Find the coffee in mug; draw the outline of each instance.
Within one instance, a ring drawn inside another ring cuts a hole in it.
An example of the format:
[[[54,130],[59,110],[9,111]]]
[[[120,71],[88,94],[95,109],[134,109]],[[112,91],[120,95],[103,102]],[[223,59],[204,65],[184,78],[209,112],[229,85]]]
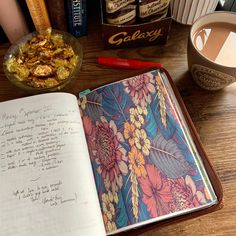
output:
[[[188,50],[187,54],[188,58],[188,66],[193,78],[195,82],[203,88],[210,90],[216,90],[221,89],[230,84],[236,81],[236,13],[230,12],[214,12],[201,17],[196,21],[194,23],[191,28],[188,43]]]
[[[194,45],[201,54],[210,60],[218,64],[231,67],[236,67],[236,25],[228,23],[217,22],[213,23],[210,23],[202,26],[196,30],[193,36],[193,41]]]

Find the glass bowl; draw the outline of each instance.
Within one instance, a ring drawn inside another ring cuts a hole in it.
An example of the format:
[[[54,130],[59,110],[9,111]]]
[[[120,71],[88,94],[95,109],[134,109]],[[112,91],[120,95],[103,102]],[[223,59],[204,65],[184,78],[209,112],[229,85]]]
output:
[[[71,46],[76,56],[76,60],[71,63],[71,58],[67,58],[66,65],[70,66],[70,70],[66,67],[64,66],[63,61],[59,61],[60,63],[60,72],[58,67],[52,69],[55,77],[58,77],[57,80],[48,80],[47,85],[43,85],[48,78],[40,77],[36,77],[41,79],[38,80],[41,85],[36,84],[29,84],[29,78],[35,77],[36,70],[37,63],[39,63],[39,67],[37,69],[37,73],[40,73],[38,69],[47,69],[47,63],[51,63],[51,58],[48,59],[44,61],[41,57],[40,61],[41,62],[36,62],[36,65],[26,65],[26,72],[29,68],[30,73],[27,72],[27,75],[24,74],[24,79],[20,78],[18,72],[9,72],[9,59],[17,61],[14,68],[21,67],[18,63],[23,63],[20,58],[20,62],[14,59],[18,56],[21,49],[22,51],[22,46],[29,42],[29,41],[40,34],[37,32],[33,32],[23,37],[9,48],[4,57],[3,66],[4,72],[9,81],[19,88],[29,93],[33,94],[49,92],[60,91],[71,82],[77,78],[82,64],[83,54],[82,46],[76,38],[69,33],[57,30],[49,29],[49,33],[51,31],[51,35],[60,35],[62,38],[64,43]],[[51,52],[53,53],[53,60],[54,60],[54,56],[60,59],[66,59],[62,57],[65,55],[64,50],[62,54],[61,49],[57,50],[58,46],[54,48]],[[27,59],[27,52],[30,56],[30,52],[24,49],[24,53],[23,60],[26,61],[25,56]],[[44,55],[44,50],[43,53],[41,52],[36,53],[34,56]],[[66,72],[62,78],[61,67],[63,72]],[[56,51],[61,53],[55,55]],[[39,68],[41,63],[42,64],[41,68]],[[37,56],[36,59],[32,58],[37,61]],[[69,70],[65,71],[65,68]],[[37,81],[35,78],[34,81]],[[43,44],[44,42],[40,42]]]

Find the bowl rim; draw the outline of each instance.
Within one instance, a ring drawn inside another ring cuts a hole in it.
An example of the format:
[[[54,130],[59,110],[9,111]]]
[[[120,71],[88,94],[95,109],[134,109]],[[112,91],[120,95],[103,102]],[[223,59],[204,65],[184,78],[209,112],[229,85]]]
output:
[[[15,53],[16,55],[19,47],[19,46],[25,43],[29,40],[33,38],[35,36],[41,33],[42,32],[34,31],[25,35],[18,40],[8,48],[8,49],[4,55],[3,62],[3,68],[5,76],[7,77],[9,81],[17,87],[26,91],[36,93],[40,93],[53,91],[60,90],[60,87],[63,88],[73,81],[80,70],[81,70],[83,58],[83,47],[78,38],[67,32],[58,30],[53,28],[51,33],[61,34],[63,36],[63,40],[66,37],[71,39],[75,41],[78,46],[78,51],[77,53],[79,57],[78,62],[75,67],[71,72],[67,79],[64,80],[56,85],[44,88],[39,88],[27,85],[18,80],[13,78],[14,77],[14,73],[9,72],[6,67],[6,60],[12,57],[14,54],[13,52],[17,52]],[[70,44],[66,42],[67,44],[71,46]],[[72,46],[73,50],[75,49]]]

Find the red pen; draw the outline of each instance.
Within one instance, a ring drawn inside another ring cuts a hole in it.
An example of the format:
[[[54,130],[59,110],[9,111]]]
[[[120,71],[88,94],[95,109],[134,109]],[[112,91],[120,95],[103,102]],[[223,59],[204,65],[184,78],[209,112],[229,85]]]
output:
[[[126,59],[115,57],[98,57],[98,62],[99,64],[109,66],[115,68],[133,69],[140,69],[148,67],[156,67],[160,68],[163,67],[162,64],[156,62],[144,61],[137,60],[131,59]]]

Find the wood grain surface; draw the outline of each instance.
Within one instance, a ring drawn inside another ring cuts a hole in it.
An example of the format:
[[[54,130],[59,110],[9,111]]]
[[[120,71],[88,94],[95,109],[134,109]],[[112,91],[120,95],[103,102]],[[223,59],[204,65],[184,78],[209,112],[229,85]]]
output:
[[[89,18],[89,35],[79,39],[83,46],[84,52],[83,63],[81,73],[78,78],[66,91],[76,94],[80,91],[89,88],[93,88],[129,76],[132,71],[112,69],[104,66],[97,65],[97,56],[113,56],[154,61],[163,63],[177,86],[195,126],[205,149],[222,182],[224,193],[224,205],[223,209],[207,215],[183,222],[165,227],[161,229],[149,231],[141,235],[144,236],[174,236],[178,235],[185,236],[221,236],[225,235],[230,236],[236,235],[236,83],[218,92],[212,92],[206,91],[198,87],[193,81],[188,71],[187,62],[187,40],[190,28],[191,27],[178,24],[173,22],[170,37],[166,45],[143,47],[128,49],[103,50],[103,44],[101,36],[101,27],[99,23],[99,19],[94,16]],[[4,75],[2,67],[0,67],[0,101],[4,101],[12,99],[29,95],[15,88],[7,79]],[[2,65],[4,55],[10,45],[3,43],[0,47],[0,61]]]

